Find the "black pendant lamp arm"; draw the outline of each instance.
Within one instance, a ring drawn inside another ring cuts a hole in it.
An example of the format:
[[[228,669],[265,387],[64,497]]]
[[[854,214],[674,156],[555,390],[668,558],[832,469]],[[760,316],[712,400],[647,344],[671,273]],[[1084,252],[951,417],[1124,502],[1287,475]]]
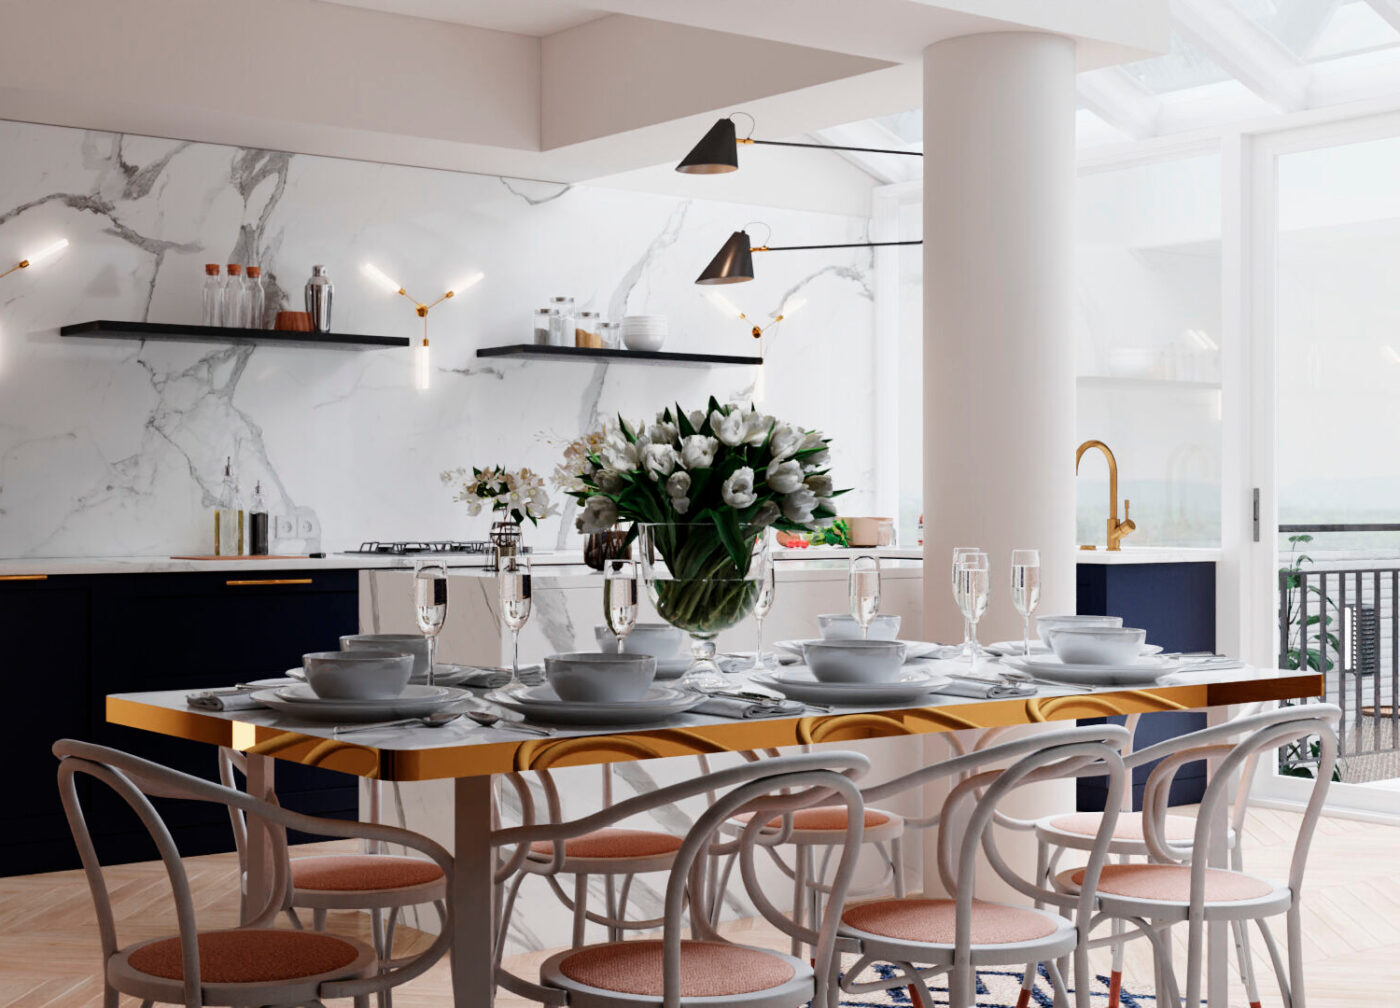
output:
[[[922,245],[922,240],[904,240],[902,241],[868,242],[787,246],[755,246],[750,250],[755,252],[801,250],[815,250],[874,247]]]
[[[792,147],[827,150],[914,156],[924,156],[922,151],[851,146],[784,141],[776,141],[748,138],[736,139],[736,143]]]

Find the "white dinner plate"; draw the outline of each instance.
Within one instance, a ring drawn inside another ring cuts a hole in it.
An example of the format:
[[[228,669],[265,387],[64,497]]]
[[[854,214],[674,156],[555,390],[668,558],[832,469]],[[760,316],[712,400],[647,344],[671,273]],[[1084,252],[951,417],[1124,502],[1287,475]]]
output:
[[[929,658],[937,658],[945,646],[937,643],[900,640],[906,647],[906,663]],[[804,643],[817,643],[822,642],[821,638],[802,640],[789,640],[776,642],[774,647],[789,654],[800,658],[804,657],[802,647]]]
[[[1138,685],[1155,683],[1163,676],[1180,670],[1180,661],[1156,656],[1142,656],[1134,663],[1123,665],[1093,665],[1077,663],[1063,663],[1053,656],[1028,658],[1010,657],[1001,660],[1003,665],[1047,681],[1087,685]]]
[[[455,686],[460,685],[479,672],[478,667],[451,663],[434,663],[434,684],[442,686]],[[287,670],[286,678],[305,682],[305,673],[302,667]],[[257,680],[249,685],[286,685],[284,680]],[[426,676],[413,676],[410,680],[410,684],[426,684]],[[539,665],[530,667],[540,669]],[[525,670],[522,666],[522,675]]]
[[[489,702],[521,714],[530,720],[569,725],[639,725],[652,723],[683,712],[707,699],[704,695],[668,686],[652,685],[644,697],[636,701],[625,703],[586,703],[561,701],[549,685],[523,686],[491,691],[484,697]]]
[[[383,699],[323,698],[316,694],[309,683],[295,683],[277,688],[276,692],[281,699],[291,702],[320,704],[332,699],[334,703],[379,706],[387,701]],[[403,700],[411,702],[424,701],[442,701],[448,698],[456,698],[459,691],[445,686],[410,685],[406,686],[401,694],[392,700]]]
[[[989,651],[998,652],[1004,656],[1020,656],[1022,652],[1022,640],[996,642],[983,647]],[[1030,647],[1030,656],[1034,658],[1053,654],[1052,650],[1037,639],[1032,637]],[[1143,656],[1149,656],[1159,654],[1165,649],[1160,645],[1142,644],[1139,654]]]
[[[949,683],[950,677],[917,669],[905,670],[897,681],[884,683],[829,683],[816,680],[808,667],[800,666],[767,673],[754,674],[753,680],[761,685],[799,702],[842,705],[857,705],[913,702]]]
[[[472,700],[472,695],[465,691],[448,688],[450,696],[430,699],[406,699],[402,697],[391,700],[370,702],[322,700],[316,703],[285,700],[277,688],[251,693],[253,699],[264,706],[297,719],[320,722],[369,722],[421,716],[437,711],[456,703]]]

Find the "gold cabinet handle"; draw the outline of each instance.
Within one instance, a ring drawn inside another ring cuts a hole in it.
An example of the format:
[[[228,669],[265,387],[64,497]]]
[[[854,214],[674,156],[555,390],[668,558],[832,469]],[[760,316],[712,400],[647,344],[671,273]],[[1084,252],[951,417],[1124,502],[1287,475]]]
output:
[[[23,575],[0,575],[0,582],[37,581],[47,580],[48,574],[25,574]]]
[[[313,584],[313,578],[294,578],[292,579],[249,579],[245,580],[235,579],[226,580],[226,586],[263,586],[286,585],[308,585]]]

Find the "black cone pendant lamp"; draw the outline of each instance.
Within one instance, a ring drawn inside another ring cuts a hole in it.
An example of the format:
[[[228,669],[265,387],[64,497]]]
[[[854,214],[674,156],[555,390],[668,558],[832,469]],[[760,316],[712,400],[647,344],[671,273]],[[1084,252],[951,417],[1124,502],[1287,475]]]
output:
[[[731,172],[738,170],[736,127],[732,119],[725,118],[717,121],[676,167],[677,172],[696,174],[715,174]]]
[[[754,276],[751,239],[746,231],[741,230],[733,233],[695,281],[698,285],[719,285],[743,282],[752,280]]]

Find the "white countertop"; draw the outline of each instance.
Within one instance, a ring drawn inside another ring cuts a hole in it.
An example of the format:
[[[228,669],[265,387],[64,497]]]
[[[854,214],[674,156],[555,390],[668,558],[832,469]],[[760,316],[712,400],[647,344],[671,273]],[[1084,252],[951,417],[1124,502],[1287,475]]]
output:
[[[1170,547],[1125,547],[1118,551],[1108,551],[1101,546],[1094,550],[1077,550],[1076,563],[1105,565],[1207,562],[1219,562],[1222,558],[1222,550],[1214,548]]]

